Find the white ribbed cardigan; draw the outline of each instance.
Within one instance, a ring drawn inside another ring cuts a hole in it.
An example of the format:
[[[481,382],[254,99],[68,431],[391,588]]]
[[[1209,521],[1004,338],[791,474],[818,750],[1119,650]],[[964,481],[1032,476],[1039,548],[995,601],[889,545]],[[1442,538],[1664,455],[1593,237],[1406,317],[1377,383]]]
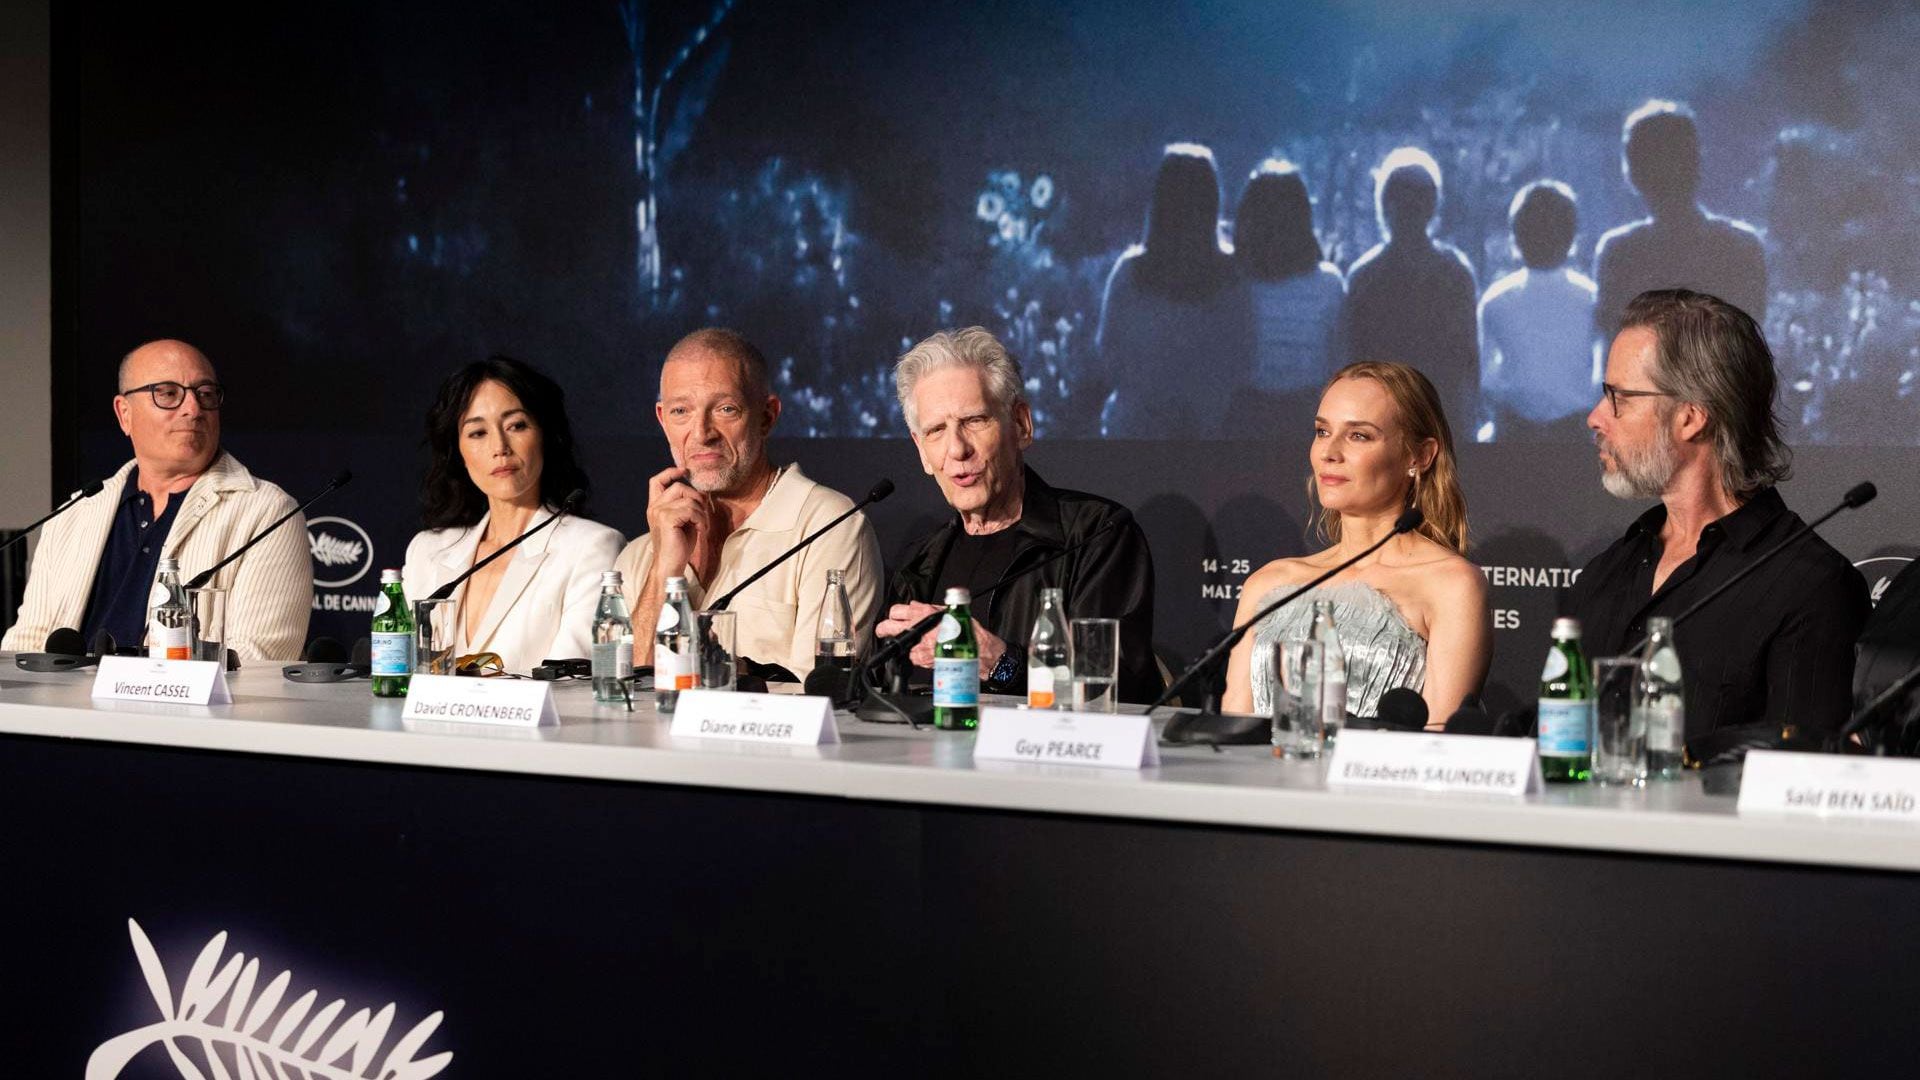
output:
[[[304,645],[313,592],[310,550],[303,519],[297,516],[223,571],[210,584],[228,589],[227,645],[245,659],[298,659]],[[129,461],[96,494],[47,524],[38,542],[17,620],[0,647],[12,651],[40,651],[53,628],[79,628],[121,495],[135,462]],[[161,553],[179,560],[183,582],[220,560],[297,503],[275,484],[257,479],[224,450],[187,491],[174,497],[183,499]]]

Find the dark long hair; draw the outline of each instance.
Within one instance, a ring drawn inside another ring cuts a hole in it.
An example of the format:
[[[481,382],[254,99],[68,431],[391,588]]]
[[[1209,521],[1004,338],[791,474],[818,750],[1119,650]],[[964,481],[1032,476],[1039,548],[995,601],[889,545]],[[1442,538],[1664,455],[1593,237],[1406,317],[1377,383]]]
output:
[[[426,419],[426,440],[432,457],[421,495],[423,528],[472,527],[487,511],[487,498],[470,480],[459,446],[460,423],[476,390],[486,381],[497,381],[514,394],[528,412],[541,436],[542,460],[539,493],[543,506],[557,506],[573,489],[589,490],[589,479],[576,461],[571,427],[564,406],[564,393],[557,383],[524,362],[498,355],[462,367],[444,381]]]
[[[1292,163],[1270,158],[1255,171],[1243,192],[1234,221],[1235,257],[1248,277],[1261,280],[1278,280],[1316,271],[1324,256],[1314,231],[1311,200],[1303,178]]]
[[[1144,244],[1136,266],[1141,283],[1151,291],[1172,298],[1190,301],[1208,298],[1231,276],[1231,263],[1218,238],[1221,197],[1218,174],[1211,151],[1200,145],[1175,143],[1166,147],[1156,178],[1146,220]]]

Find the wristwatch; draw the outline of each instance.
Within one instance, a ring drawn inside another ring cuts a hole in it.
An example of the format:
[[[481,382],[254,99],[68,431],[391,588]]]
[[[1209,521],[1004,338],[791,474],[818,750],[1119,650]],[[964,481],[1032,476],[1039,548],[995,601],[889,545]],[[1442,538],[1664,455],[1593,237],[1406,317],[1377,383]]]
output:
[[[1006,687],[1012,685],[1023,667],[1024,653],[1009,644],[985,681],[990,685]]]

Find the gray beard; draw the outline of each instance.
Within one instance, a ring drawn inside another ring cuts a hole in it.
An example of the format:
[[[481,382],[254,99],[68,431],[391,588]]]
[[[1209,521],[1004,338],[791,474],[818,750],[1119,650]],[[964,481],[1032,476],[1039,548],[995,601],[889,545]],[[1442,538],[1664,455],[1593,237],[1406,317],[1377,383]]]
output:
[[[1616,466],[1611,470],[1603,469],[1602,484],[1609,494],[1622,499],[1660,498],[1677,470],[1678,463],[1671,437],[1663,427],[1655,442],[1643,452],[1622,453],[1616,450],[1612,454]]]

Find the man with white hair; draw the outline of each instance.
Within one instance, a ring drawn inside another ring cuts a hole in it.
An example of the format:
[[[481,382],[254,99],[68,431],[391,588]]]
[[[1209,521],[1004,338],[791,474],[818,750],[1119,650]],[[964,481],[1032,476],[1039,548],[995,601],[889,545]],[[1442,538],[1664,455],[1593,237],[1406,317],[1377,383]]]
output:
[[[1025,646],[1043,588],[1062,588],[1067,617],[1113,617],[1120,622],[1119,698],[1133,702],[1149,702],[1163,688],[1153,650],[1153,570],[1146,538],[1128,509],[1103,497],[1049,486],[1022,458],[1033,441],[1033,422],[1018,362],[983,328],[937,332],[907,352],[894,369],[897,395],[924,470],[935,479],[955,515],[934,532],[914,543],[889,583],[887,616],[875,629],[881,637],[901,633],[935,610],[948,587],[967,587],[978,600],[974,609],[982,691],[1017,695],[1027,688]],[[915,667],[932,667],[934,636],[928,632],[908,655]],[[1049,556],[1091,539],[1085,547],[1035,570]],[[989,597],[981,597],[988,587],[1033,569]]]
[[[1568,599],[1567,613],[1580,618],[1588,654],[1610,657],[1644,638],[1650,617],[1675,615],[1768,551],[1802,524],[1774,488],[1789,475],[1789,453],[1779,435],[1773,411],[1777,385],[1773,358],[1753,317],[1724,300],[1686,289],[1644,292],[1628,303],[1608,357],[1603,393],[1587,419],[1596,437],[1604,489],[1618,498],[1661,500],[1583,569]],[[1678,629],[1675,638],[1684,678],[1687,737],[1746,724],[1776,734],[1788,725],[1832,730],[1849,716],[1855,642],[1871,608],[1860,572],[1818,535],[1807,534]]]
[[[616,560],[637,632],[649,636],[660,613],[668,577],[687,578],[690,602],[700,609],[854,505],[848,497],[806,477],[796,464],[773,466],[767,455],[767,439],[781,411],[781,400],[771,390],[764,356],[744,335],[711,327],[688,334],[670,350],[662,366],[656,414],[676,464],[649,479],[648,531],[630,543]],[[730,606],[737,616],[736,653],[766,665],[778,665],[802,681],[815,665],[815,635],[829,570],[842,570],[857,642],[872,625],[880,597],[882,565],[877,538],[864,514],[856,514],[742,592]]]

